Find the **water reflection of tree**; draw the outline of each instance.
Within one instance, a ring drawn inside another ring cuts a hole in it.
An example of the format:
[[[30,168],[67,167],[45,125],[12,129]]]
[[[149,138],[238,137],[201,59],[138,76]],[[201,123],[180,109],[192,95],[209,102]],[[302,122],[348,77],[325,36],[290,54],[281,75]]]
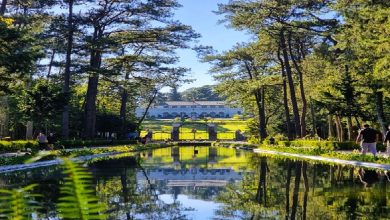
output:
[[[231,217],[246,219],[282,218],[289,219],[346,219],[365,218],[369,219],[388,218],[390,215],[390,207],[387,206],[389,193],[386,187],[388,183],[385,175],[370,188],[364,188],[364,186],[359,180],[356,169],[344,166],[314,165],[304,161],[278,160],[261,157],[254,157],[251,164],[258,172],[245,176],[242,181],[235,184],[230,184],[225,192],[217,198],[226,205],[218,211],[217,214],[226,218]]]
[[[159,191],[156,184],[148,178],[147,172],[140,166],[129,166],[125,159],[117,160],[105,161],[94,165],[94,168],[98,194],[101,200],[109,205],[109,213],[110,219],[136,219],[140,218],[149,219],[159,219],[170,218],[180,219],[184,218],[182,205],[177,201],[171,204],[167,204],[159,198]],[[144,175],[145,182],[140,183],[137,179],[137,173]]]

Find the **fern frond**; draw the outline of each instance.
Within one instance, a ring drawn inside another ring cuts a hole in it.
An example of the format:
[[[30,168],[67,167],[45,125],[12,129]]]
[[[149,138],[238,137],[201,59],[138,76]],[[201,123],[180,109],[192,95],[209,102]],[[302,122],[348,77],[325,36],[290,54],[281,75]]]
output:
[[[64,165],[65,183],[61,186],[60,190],[62,195],[59,201],[58,208],[59,214],[62,218],[67,219],[78,219],[82,220],[99,219],[105,219],[106,217],[104,213],[106,209],[104,205],[100,203],[92,187],[92,176],[87,170],[76,163],[68,159],[64,159]]]
[[[39,207],[36,198],[42,195],[37,194],[32,194],[31,192],[36,185],[37,184],[33,184],[19,189],[0,189],[0,219],[6,219],[19,220],[30,219],[31,214],[37,211]]]

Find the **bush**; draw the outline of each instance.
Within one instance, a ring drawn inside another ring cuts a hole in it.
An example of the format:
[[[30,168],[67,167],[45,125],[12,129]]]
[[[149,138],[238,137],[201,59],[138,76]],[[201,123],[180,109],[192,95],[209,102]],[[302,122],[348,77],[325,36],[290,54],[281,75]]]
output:
[[[57,149],[58,148],[75,148],[90,147],[99,146],[114,145],[118,145],[135,144],[138,142],[134,140],[115,140],[111,142],[110,140],[89,140],[85,141],[81,140],[69,140],[67,141],[61,141],[56,144]],[[20,151],[26,151],[27,148],[29,148],[33,151],[38,151],[39,149],[39,145],[37,141],[29,141],[20,140],[16,141],[0,141],[0,153],[12,153]]]
[[[294,140],[292,141],[279,141],[276,143],[280,146],[287,147],[317,147],[322,149],[331,150],[349,150],[360,149],[360,146],[354,142],[344,142],[328,141],[308,140]]]
[[[11,152],[24,151],[28,148],[29,148],[34,151],[39,149],[39,146],[37,141],[28,141],[20,140],[18,141],[0,141],[0,153],[7,153]]]
[[[64,148],[73,148],[92,147],[97,146],[116,145],[122,145],[131,144],[135,144],[138,142],[135,140],[112,140],[114,141],[108,140],[64,140],[66,141],[61,141],[56,145],[58,145]]]

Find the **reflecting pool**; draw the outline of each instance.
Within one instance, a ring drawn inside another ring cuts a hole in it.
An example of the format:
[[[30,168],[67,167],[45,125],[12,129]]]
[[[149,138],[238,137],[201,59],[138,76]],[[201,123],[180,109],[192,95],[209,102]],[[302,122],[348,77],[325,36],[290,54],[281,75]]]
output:
[[[93,186],[100,201],[107,205],[108,219],[390,219],[390,173],[338,165],[331,165],[263,156],[246,151],[228,148],[200,147],[173,147],[146,151],[127,156],[109,157],[91,161],[85,165],[93,175]],[[33,214],[33,219],[57,219],[56,205],[60,196],[59,186],[63,180],[60,167],[53,166],[44,168],[0,174],[0,188],[17,188],[36,183],[35,193],[43,194],[39,201],[44,206],[38,212]]]

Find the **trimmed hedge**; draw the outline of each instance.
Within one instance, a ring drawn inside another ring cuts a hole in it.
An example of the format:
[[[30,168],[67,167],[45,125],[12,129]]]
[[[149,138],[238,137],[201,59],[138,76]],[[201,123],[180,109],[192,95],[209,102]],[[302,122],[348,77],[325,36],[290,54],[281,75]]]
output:
[[[65,148],[73,148],[92,147],[97,146],[116,145],[122,145],[133,144],[137,144],[137,141],[135,140],[112,140],[114,141],[108,140],[64,140],[66,141],[61,141],[56,144],[58,146]]]
[[[11,152],[24,151],[28,148],[29,148],[34,151],[39,149],[39,146],[37,141],[29,141],[19,140],[17,141],[0,141],[0,153],[7,153]]]
[[[358,150],[362,148],[359,145],[354,142],[344,142],[328,141],[308,140],[294,140],[292,141],[279,141],[278,140],[277,145],[284,147],[317,147],[321,149],[328,150]],[[383,151],[386,147],[383,144],[379,143],[377,145],[377,150]]]
[[[135,144],[138,142],[134,140],[116,140],[112,141],[106,140],[85,140],[87,141],[79,140],[68,140],[66,141],[59,141],[59,142],[55,144],[57,149],[58,148],[73,148],[92,147],[97,146],[118,145]],[[0,141],[0,153],[12,153],[20,151],[26,151],[27,148],[29,148],[33,151],[38,151],[39,149],[39,145],[37,141],[29,141],[20,140],[16,141]]]

